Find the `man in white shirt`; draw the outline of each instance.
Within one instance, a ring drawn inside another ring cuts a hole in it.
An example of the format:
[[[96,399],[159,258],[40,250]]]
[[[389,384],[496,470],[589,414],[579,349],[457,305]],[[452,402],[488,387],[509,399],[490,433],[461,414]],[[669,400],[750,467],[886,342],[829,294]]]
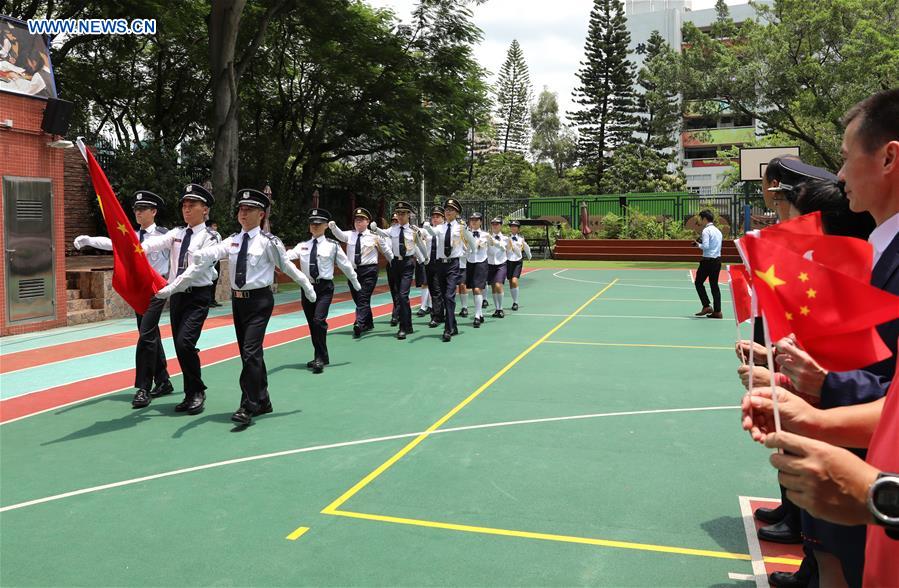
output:
[[[345,232],[339,228],[333,220],[329,222],[329,226],[336,239],[347,244],[347,256],[356,272],[358,280],[361,286],[360,290],[351,289],[351,294],[356,305],[356,319],[353,326],[353,338],[360,338],[361,334],[374,328],[372,311],[370,303],[372,294],[378,279],[378,251],[382,252],[389,265],[393,257],[392,249],[380,237],[369,230],[369,225],[372,221],[372,214],[366,209],[361,207],[354,210],[354,231]]]
[[[263,347],[264,335],[274,307],[272,287],[276,267],[289,276],[302,287],[307,298],[314,301],[316,295],[311,283],[290,261],[282,242],[275,236],[261,230],[260,226],[270,207],[270,200],[266,194],[252,189],[238,190],[238,220],[243,230],[217,244],[211,245],[195,253],[191,263],[185,271],[157,294],[157,298],[164,298],[190,287],[194,279],[222,259],[229,257],[234,325],[242,363],[239,381],[242,394],[238,409],[230,419],[242,427],[252,424],[252,417],[272,412]]]
[[[152,329],[140,330],[144,315],[136,315],[139,339],[135,349],[135,385],[136,391],[132,404],[132,408],[142,408],[148,406],[152,398],[172,393],[173,389],[167,369],[167,361],[162,343],[157,319]],[[164,201],[160,196],[145,190],[135,192],[133,210],[139,228],[136,232],[139,243],[143,244],[147,238],[165,235],[169,230],[156,224],[155,220],[159,209],[164,208]],[[168,276],[170,263],[168,250],[146,253],[152,268],[164,278]],[[75,248],[81,250],[85,245],[108,251],[112,251],[112,241],[107,237],[93,237],[82,235],[73,240]],[[151,300],[150,306],[158,308],[148,309],[149,314],[161,313],[165,301]],[[146,352],[152,348],[153,352]]]
[[[701,235],[696,239],[696,244],[702,251],[702,256],[694,283],[703,307],[695,316],[707,316],[708,318],[719,319],[723,318],[721,310],[721,297],[718,282],[721,266],[720,256],[722,245],[722,233],[714,224],[714,214],[709,210],[704,210],[699,213],[699,223],[703,227]],[[712,293],[714,307],[710,306],[710,302],[704,286],[705,279],[708,279]]]
[[[398,340],[404,340],[408,334],[413,332],[409,294],[413,277],[414,268],[413,264],[416,256],[416,244],[415,233],[409,222],[410,215],[413,211],[412,205],[404,201],[398,201],[394,207],[398,222],[386,231],[379,228],[375,222],[371,222],[370,229],[380,236],[390,240],[392,250],[394,258],[390,267],[396,293],[394,305],[397,311],[397,321],[400,326],[396,336]]]
[[[464,252],[462,236],[462,225],[455,219],[462,212],[461,205],[456,199],[450,198],[444,204],[444,214],[446,222],[436,227],[432,227],[428,222],[424,226],[425,230],[436,240],[437,264],[436,268],[437,288],[443,293],[444,313],[444,332],[442,338],[443,342],[450,342],[453,336],[458,334],[455,311],[455,299],[457,286],[462,278],[459,268],[459,261]]]

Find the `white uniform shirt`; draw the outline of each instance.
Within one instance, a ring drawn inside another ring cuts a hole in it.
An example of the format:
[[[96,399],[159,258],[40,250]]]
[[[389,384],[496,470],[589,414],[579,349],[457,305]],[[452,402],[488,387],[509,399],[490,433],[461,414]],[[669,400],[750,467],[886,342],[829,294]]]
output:
[[[389,239],[394,258],[399,259],[404,259],[400,254],[399,240],[400,238],[400,225],[396,224],[385,230],[378,228],[375,229],[377,234],[385,239]],[[405,248],[405,258],[416,257],[415,234],[410,224],[402,225]]]
[[[464,253],[461,224],[456,220],[432,227],[429,223],[425,223],[424,227],[426,231],[437,239],[437,259],[457,259],[462,257]],[[448,257],[445,252],[446,235],[447,231],[451,231],[450,238],[451,248]]]
[[[182,227],[169,230],[166,234],[145,239],[142,245],[145,252],[150,253],[158,251],[164,251],[169,253],[170,268],[168,273],[169,281],[174,280],[178,274],[178,262],[187,227]],[[214,232],[202,222],[195,226],[191,227],[192,233],[185,260],[185,269],[192,260],[192,256],[201,249],[220,243]],[[201,287],[211,285],[218,275],[214,267],[210,266],[203,269],[197,276],[193,278],[191,286]]]
[[[256,227],[249,232],[242,231],[227,238],[220,243],[211,245],[193,254],[192,264],[171,283],[174,293],[195,285],[195,278],[216,262],[227,257],[230,264],[230,280],[232,290],[253,290],[271,286],[274,281],[274,269],[277,267],[307,291],[312,289],[311,283],[290,261],[282,242],[275,236]],[[245,284],[239,287],[236,283],[237,262],[245,233],[248,237]]]
[[[489,243],[490,238],[488,232],[482,228],[475,231],[471,230],[466,230],[466,237],[469,247],[469,251],[467,257],[467,261],[471,263],[479,263],[487,260]]]
[[[316,252],[318,271],[318,280],[333,280],[335,265],[340,268],[351,282],[357,282],[356,273],[349,260],[336,241],[321,236],[315,239],[311,239],[298,244],[287,254],[290,260],[299,259],[301,271],[312,280],[309,267],[310,257],[312,251],[313,241],[317,241]]]
[[[146,248],[144,248],[148,260],[152,268],[164,278],[168,275],[170,265],[169,258],[170,252],[166,250],[147,252]],[[112,240],[108,237],[97,236],[99,237],[88,237],[82,246],[87,245],[101,250],[112,251]],[[161,236],[167,234],[167,229],[158,226],[154,223],[149,226],[145,231],[145,241],[151,237]],[[135,234],[140,242],[140,235],[139,230],[135,230]]]
[[[869,236],[868,240],[872,245],[874,253],[873,264],[876,266],[884,252],[889,246],[899,232],[899,213],[897,213],[875,228]]]
[[[391,248],[387,243],[385,239],[367,229],[361,233],[354,230],[350,231],[344,231],[335,225],[330,226],[332,232],[337,239],[347,244],[346,256],[352,264],[353,268],[357,267],[355,261],[355,252],[356,242],[361,239],[361,265],[370,265],[378,263],[378,252],[381,251],[389,263],[393,259],[393,253]]]
[[[489,244],[487,259],[489,265],[503,265],[507,260],[508,239],[504,234],[500,233],[495,234],[491,233],[488,240]]]
[[[529,260],[531,257],[530,248],[521,234],[513,234],[508,237],[508,244],[509,244],[507,257],[509,261],[520,261],[525,255]]]

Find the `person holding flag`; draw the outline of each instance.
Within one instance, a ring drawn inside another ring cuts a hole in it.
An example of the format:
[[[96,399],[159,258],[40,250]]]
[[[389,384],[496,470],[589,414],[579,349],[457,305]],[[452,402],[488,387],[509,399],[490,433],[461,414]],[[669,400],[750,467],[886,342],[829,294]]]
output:
[[[163,299],[189,288],[220,260],[229,258],[234,325],[242,363],[242,369],[239,381],[242,394],[239,408],[230,419],[242,427],[252,424],[252,417],[269,413],[273,410],[267,386],[267,371],[263,354],[263,338],[274,307],[274,297],[271,287],[274,281],[274,269],[278,268],[299,284],[308,300],[315,303],[316,293],[308,279],[290,261],[283,243],[272,234],[261,230],[261,222],[270,209],[271,201],[263,192],[252,189],[238,190],[238,208],[237,219],[243,229],[219,243],[211,245],[195,253],[188,268],[158,293],[155,297]]]
[[[160,332],[158,326],[144,333],[145,341],[139,340],[135,350],[135,395],[132,401],[132,408],[142,408],[148,406],[153,398],[172,393],[173,389],[167,369],[167,362]],[[140,229],[136,231],[139,245],[147,238],[166,234],[168,230],[156,224],[155,220],[159,210],[164,208],[164,200],[151,191],[141,190],[134,194],[133,213]],[[113,240],[108,237],[79,235],[74,241],[75,248],[79,250],[86,246],[108,251],[113,251]],[[167,251],[149,253],[147,257],[152,268],[163,278],[167,277],[169,269],[169,255]],[[143,315],[136,312],[136,319],[139,334]],[[151,347],[155,349],[154,353],[143,352]],[[151,305],[158,304],[151,301]]]

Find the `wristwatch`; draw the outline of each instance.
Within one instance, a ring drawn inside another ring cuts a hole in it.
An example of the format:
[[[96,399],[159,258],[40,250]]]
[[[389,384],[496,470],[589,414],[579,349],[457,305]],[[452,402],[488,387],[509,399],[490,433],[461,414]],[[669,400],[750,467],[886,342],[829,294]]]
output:
[[[887,535],[894,539],[899,539],[899,474],[880,472],[875,482],[868,488],[867,505],[877,524],[885,528]]]

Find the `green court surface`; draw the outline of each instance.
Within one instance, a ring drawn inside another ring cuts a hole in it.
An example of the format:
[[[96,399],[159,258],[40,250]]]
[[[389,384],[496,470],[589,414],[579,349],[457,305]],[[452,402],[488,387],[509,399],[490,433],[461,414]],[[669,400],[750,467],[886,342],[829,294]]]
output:
[[[4,586],[192,586],[196,585],[459,586],[699,586],[755,584],[728,576],[753,574],[738,496],[776,496],[777,486],[764,449],[752,444],[739,427],[739,398],[729,294],[723,287],[725,320],[693,319],[699,304],[686,269],[652,270],[542,268],[522,278],[521,309],[500,319],[489,318],[480,330],[460,318],[461,335],[446,345],[419,317],[408,341],[396,341],[385,317],[376,320],[376,331],[356,341],[347,327],[328,334],[331,364],[320,377],[304,368],[312,349],[307,337],[265,351],[274,411],[244,430],[233,430],[229,418],[239,403],[239,358],[204,367],[208,396],[206,412],[193,418],[172,412],[181,394],[163,397],[141,411],[130,408],[131,391],[117,392],[4,424],[0,429],[0,583]]]

